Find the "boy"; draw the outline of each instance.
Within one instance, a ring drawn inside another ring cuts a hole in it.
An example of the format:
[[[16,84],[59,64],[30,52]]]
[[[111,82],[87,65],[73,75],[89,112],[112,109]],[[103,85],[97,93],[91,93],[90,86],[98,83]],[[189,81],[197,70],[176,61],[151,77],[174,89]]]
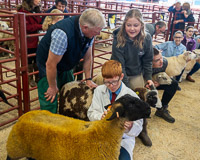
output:
[[[118,62],[114,60],[110,60],[106,62],[105,62],[103,66],[102,67],[102,75],[104,80],[104,84],[99,86],[95,89],[91,105],[87,113],[87,115],[90,121],[100,120],[104,118],[107,113],[107,111],[103,107],[113,102],[117,99],[126,94],[129,94],[135,97],[139,98],[134,91],[127,87],[125,85],[122,81],[124,75],[122,72],[122,68],[121,63]],[[125,130],[121,144],[121,146],[119,160],[125,159],[128,160],[132,160],[133,155],[133,151],[135,144],[135,137],[137,137],[142,130],[143,121],[141,118],[140,120],[134,121],[125,122],[124,126]]]

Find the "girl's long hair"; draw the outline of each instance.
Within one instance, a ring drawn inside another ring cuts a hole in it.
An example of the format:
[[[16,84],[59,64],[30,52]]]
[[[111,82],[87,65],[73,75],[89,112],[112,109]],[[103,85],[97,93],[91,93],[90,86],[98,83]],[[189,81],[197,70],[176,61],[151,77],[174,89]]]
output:
[[[125,30],[125,26],[127,22],[128,19],[132,18],[136,18],[141,24],[141,30],[138,35],[134,38],[133,43],[133,45],[138,46],[139,46],[140,49],[143,49],[143,43],[145,38],[145,34],[143,18],[141,12],[137,9],[131,9],[131,11],[130,9],[126,15],[120,30],[119,31],[117,36],[117,40],[118,42],[117,47],[124,47],[127,40],[126,39],[127,35],[128,36]]]

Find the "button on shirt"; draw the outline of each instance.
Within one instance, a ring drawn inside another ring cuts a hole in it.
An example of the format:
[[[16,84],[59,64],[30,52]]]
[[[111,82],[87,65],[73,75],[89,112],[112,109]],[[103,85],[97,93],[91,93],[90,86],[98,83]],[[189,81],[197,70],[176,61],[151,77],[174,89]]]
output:
[[[52,52],[56,55],[64,55],[65,51],[66,52],[68,44],[67,41],[68,43],[68,38],[66,34],[63,30],[59,29],[54,29],[54,30],[51,34],[51,43],[50,48],[51,52]],[[81,35],[84,39],[84,35],[81,30],[80,25],[79,26],[81,34]],[[93,39],[89,47],[91,47],[93,45],[94,39]]]
[[[155,45],[155,49],[156,47],[157,49],[162,50],[162,55],[166,57],[179,56],[177,55],[183,54],[184,51],[186,51],[186,48],[182,43],[178,46],[176,45],[174,41],[169,41],[159,44]]]

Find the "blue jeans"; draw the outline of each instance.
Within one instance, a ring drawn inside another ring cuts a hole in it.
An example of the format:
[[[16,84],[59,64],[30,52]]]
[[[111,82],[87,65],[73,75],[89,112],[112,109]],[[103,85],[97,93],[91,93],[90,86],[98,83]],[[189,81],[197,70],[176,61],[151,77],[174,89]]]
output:
[[[131,158],[129,154],[125,148],[121,147],[120,151],[119,160],[131,160]]]

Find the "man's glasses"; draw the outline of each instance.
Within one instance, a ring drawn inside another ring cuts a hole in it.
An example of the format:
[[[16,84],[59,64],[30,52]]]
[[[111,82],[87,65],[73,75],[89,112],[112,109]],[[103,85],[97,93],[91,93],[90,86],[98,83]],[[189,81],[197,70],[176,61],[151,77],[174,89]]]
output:
[[[119,79],[114,81],[108,82],[110,81],[106,82],[108,81],[104,81],[104,83],[107,87],[108,86],[112,84],[114,86],[116,86],[118,83],[120,79],[120,76]]]
[[[181,37],[175,37],[173,38],[179,39],[183,38]]]

